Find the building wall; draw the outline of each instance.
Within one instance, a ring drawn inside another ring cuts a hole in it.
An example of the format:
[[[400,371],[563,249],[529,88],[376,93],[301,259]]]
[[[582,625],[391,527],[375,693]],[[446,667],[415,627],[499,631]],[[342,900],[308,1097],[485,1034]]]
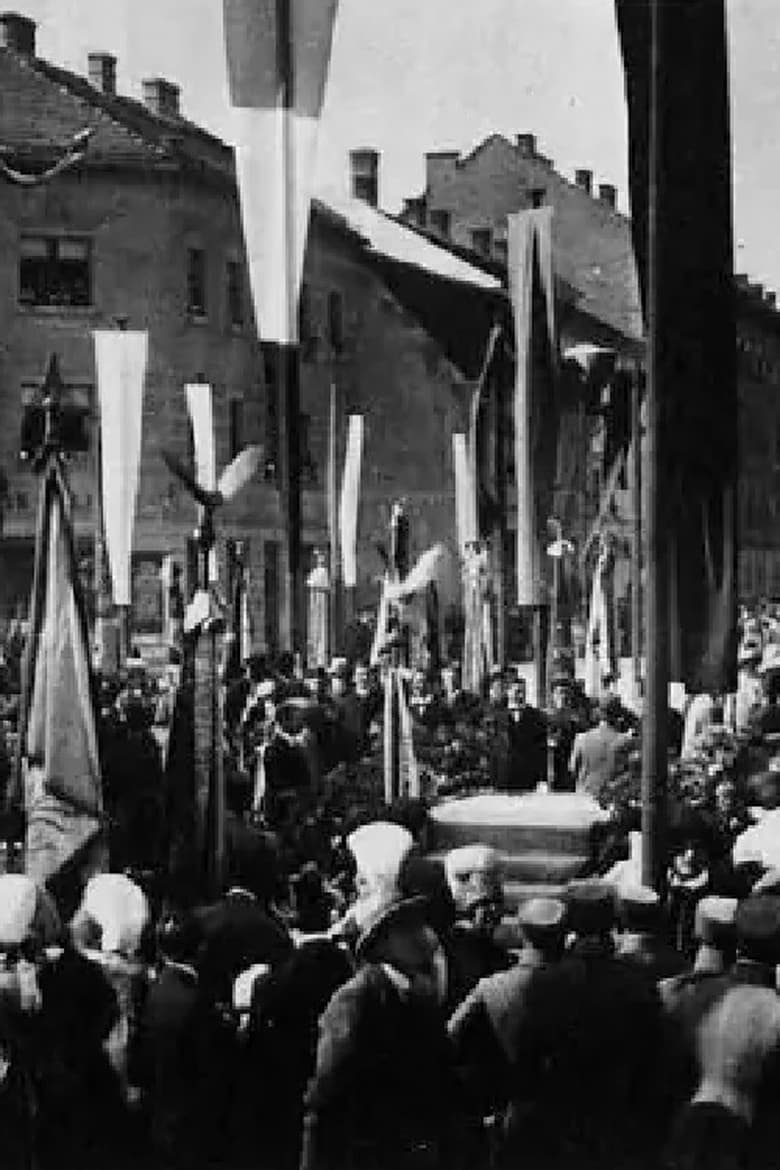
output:
[[[28,590],[36,507],[35,474],[18,458],[24,388],[40,384],[49,353],[57,352],[64,381],[88,393],[94,435],[90,453],[71,461],[76,526],[83,552],[88,556],[97,512],[95,422],[97,415],[92,329],[112,327],[116,317],[149,332],[149,362],[145,392],[141,471],[134,546],[147,607],[161,555],[172,552],[183,565],[196,520],[194,507],[172,480],[158,453],[163,446],[186,458],[189,440],[184,383],[204,379],[213,385],[218,467],[230,460],[230,400],[243,402],[242,443],[271,442],[267,429],[267,389],[261,351],[255,338],[249,290],[244,286],[246,327],[236,330],[227,321],[226,263],[237,258],[246,272],[235,190],[140,170],[93,170],[61,177],[49,185],[27,190],[4,184],[0,196],[0,462],[10,483],[3,538],[6,585],[0,604],[7,611]],[[327,541],[325,489],[330,384],[337,385],[340,468],[343,464],[347,413],[361,412],[366,420],[359,536],[359,604],[375,603],[381,562],[374,546],[386,538],[390,505],[399,495],[407,498],[416,552],[438,539],[454,544],[454,484],[451,463],[451,431],[462,422],[457,387],[460,377],[432,340],[400,306],[348,236],[314,220],[304,272],[315,344],[305,347],[301,368],[301,409],[308,418],[308,445],[313,476],[304,488],[302,541],[306,551]],[[26,307],[18,302],[20,238],[27,232],[72,233],[92,240],[93,308]],[[266,642],[266,557],[282,551],[283,530],[276,487],[260,479],[224,511],[221,539],[240,538],[249,544],[251,597],[258,646]],[[207,316],[198,320],[187,313],[187,249],[203,248],[207,259]],[[344,351],[334,359],[328,334],[328,297],[335,292],[342,300]],[[456,592],[454,561],[444,588],[445,597]],[[278,623],[285,621],[284,600],[277,598]],[[280,559],[277,580],[285,573]]]

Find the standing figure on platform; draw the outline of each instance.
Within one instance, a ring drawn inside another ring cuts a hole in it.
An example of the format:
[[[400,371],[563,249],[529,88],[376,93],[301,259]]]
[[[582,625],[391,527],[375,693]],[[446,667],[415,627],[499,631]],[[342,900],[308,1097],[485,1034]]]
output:
[[[319,549],[314,552],[314,565],[306,580],[306,585],[309,592],[308,659],[308,668],[313,669],[328,666],[328,652],[330,579],[325,556]]]
[[[601,698],[604,692],[606,679],[616,675],[614,604],[614,552],[608,538],[602,534],[598,558],[593,575],[586,644],[586,690],[590,698]]]
[[[463,667],[463,684],[465,689],[477,694],[481,693],[483,683],[494,664],[492,616],[491,611],[492,594],[489,553],[485,543],[474,541],[467,546],[464,564],[464,599],[465,621]]]

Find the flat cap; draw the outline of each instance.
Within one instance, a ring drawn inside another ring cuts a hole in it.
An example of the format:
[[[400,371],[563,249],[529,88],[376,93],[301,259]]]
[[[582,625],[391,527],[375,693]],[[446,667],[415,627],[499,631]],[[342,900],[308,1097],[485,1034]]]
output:
[[[740,903],[737,909],[735,920],[738,950],[744,957],[759,962],[775,965],[780,962],[780,895],[752,895]]]
[[[616,918],[615,889],[609,882],[593,879],[585,879],[570,882],[567,888],[566,895],[569,923],[569,928],[575,933],[582,936],[606,934],[614,927]]]
[[[696,908],[694,928],[695,937],[701,943],[720,948],[733,946],[736,935],[735,920],[739,901],[735,898],[710,895],[700,900]]]

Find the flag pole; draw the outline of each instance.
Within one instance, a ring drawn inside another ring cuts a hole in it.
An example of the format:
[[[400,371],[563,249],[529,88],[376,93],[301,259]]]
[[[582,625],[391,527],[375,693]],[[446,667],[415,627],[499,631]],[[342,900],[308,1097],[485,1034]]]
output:
[[[631,603],[631,643],[634,693],[635,697],[639,696],[642,677],[642,580],[641,575],[642,555],[641,460],[642,443],[641,436],[641,366],[637,360],[631,370],[631,439],[633,454],[631,488],[632,512]]]
[[[277,36],[277,64],[280,102],[283,113],[281,124],[285,201],[283,212],[285,253],[284,286],[287,305],[288,339],[277,348],[276,389],[281,404],[285,437],[283,467],[282,498],[284,514],[289,616],[289,649],[294,652],[302,651],[303,613],[303,593],[301,571],[301,530],[300,371],[300,350],[297,329],[297,303],[295,219],[294,195],[296,182],[294,150],[288,113],[294,108],[295,86],[293,67],[291,15],[290,0],[276,0]]]
[[[642,736],[642,882],[659,889],[664,881],[664,826],[667,785],[667,726],[669,659],[668,566],[666,543],[666,492],[664,478],[665,417],[662,378],[663,339],[659,325],[664,274],[661,270],[660,225],[663,208],[662,132],[664,63],[663,56],[665,8],[664,0],[649,0],[651,25],[649,185],[648,196],[648,281],[647,285],[648,359],[646,442],[643,489],[644,546],[647,577],[644,597],[647,664]]]

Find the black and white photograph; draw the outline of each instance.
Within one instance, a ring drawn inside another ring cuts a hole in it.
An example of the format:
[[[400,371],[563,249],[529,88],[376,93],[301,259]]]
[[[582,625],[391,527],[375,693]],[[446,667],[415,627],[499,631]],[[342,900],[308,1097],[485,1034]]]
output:
[[[0,15],[0,1170],[776,1170],[780,1165],[780,184],[780,8],[766,0],[9,0]]]

